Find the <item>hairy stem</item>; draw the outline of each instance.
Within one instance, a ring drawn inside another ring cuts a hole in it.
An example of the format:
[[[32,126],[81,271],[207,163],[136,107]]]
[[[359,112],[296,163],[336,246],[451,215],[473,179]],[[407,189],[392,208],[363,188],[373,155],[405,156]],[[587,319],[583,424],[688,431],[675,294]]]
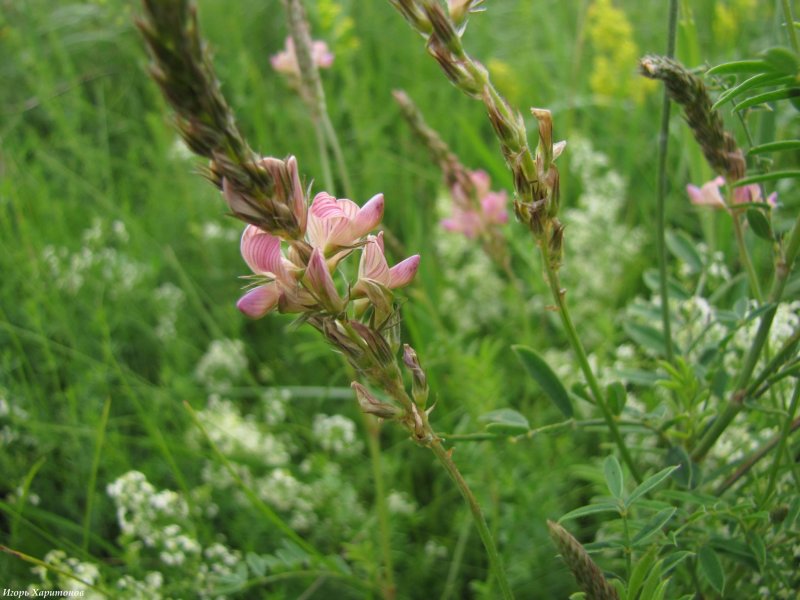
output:
[[[513,599],[513,595],[505,575],[502,563],[491,533],[480,506],[477,500],[452,459],[451,452],[444,449],[441,442],[438,438],[434,438],[429,447],[448,473],[458,488],[462,496],[467,503],[469,507],[488,556],[492,572],[500,588],[502,596],[505,600]]]
[[[558,273],[549,259],[549,250],[547,244],[540,244],[540,248],[548,282],[562,322],[567,337],[597,405],[607,425],[612,438],[616,444],[623,459],[637,483],[641,483],[642,479],[630,453],[622,437],[613,414],[609,408],[604,395],[589,363],[585,350],[572,320],[565,298],[565,292],[561,287]]]

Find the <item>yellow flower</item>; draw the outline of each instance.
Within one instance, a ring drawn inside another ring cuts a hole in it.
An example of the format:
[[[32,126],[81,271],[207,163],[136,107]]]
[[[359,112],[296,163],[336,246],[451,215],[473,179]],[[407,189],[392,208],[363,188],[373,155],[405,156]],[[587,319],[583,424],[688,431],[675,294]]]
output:
[[[640,53],[633,36],[633,28],[624,11],[614,6],[611,0],[594,0],[589,8],[587,15],[587,32],[588,38],[594,49],[592,68],[589,84],[592,92],[600,96],[619,98],[631,98],[637,102],[642,102],[648,91],[654,88],[654,82],[639,77],[635,69]]]

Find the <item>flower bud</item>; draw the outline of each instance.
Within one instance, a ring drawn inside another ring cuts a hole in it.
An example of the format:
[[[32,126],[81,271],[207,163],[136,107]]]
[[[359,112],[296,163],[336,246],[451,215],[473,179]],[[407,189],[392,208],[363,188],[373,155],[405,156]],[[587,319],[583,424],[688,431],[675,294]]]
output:
[[[403,349],[403,362],[412,376],[412,395],[416,404],[424,409],[429,395],[429,388],[426,375],[419,362],[416,352],[408,344],[404,344]]]
[[[357,400],[361,409],[364,413],[373,415],[379,418],[386,419],[395,419],[400,417],[403,413],[402,409],[391,404],[381,402],[370,393],[366,387],[357,382],[352,382],[351,386],[355,392]]]

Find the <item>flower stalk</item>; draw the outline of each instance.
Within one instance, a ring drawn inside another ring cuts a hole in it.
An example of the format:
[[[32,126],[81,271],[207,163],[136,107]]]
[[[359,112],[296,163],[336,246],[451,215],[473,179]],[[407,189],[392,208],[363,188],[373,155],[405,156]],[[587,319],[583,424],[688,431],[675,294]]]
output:
[[[586,380],[609,428],[612,437],[635,479],[641,481],[638,470],[622,437],[591,367],[568,310],[558,276],[562,255],[564,228],[558,219],[560,185],[559,174],[554,162],[564,149],[565,142],[554,143],[552,118],[549,110],[531,109],[539,127],[539,143],[535,154],[528,145],[526,129],[521,115],[513,109],[494,87],[485,68],[467,54],[460,39],[466,27],[466,20],[457,26],[439,3],[432,0],[390,0],[390,2],[426,40],[428,51],[440,65],[445,75],[455,86],[466,94],[484,103],[488,117],[498,139],[507,165],[512,172],[515,190],[515,211],[519,220],[530,229],[540,249],[545,265],[546,277],[568,338]]]

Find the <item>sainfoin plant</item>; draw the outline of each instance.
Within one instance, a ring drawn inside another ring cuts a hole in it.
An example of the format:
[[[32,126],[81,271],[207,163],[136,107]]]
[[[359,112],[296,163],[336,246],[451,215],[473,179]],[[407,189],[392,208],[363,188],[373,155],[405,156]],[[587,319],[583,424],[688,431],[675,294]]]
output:
[[[82,426],[69,435],[95,440],[80,525],[59,516],[37,486],[57,454],[33,434],[43,413],[17,406],[0,380],[0,443],[12,440],[33,465],[9,466],[9,489],[0,506],[10,525],[4,552],[36,581],[10,580],[31,593],[79,591],[89,597],[151,598],[585,598],[589,599],[794,598],[800,589],[800,356],[800,207],[797,200],[799,38],[791,2],[774,2],[772,39],[746,28],[760,10],[751,2],[665,3],[666,27],[640,51],[642,11],[621,0],[574,3],[396,0],[381,3],[281,0],[254,14],[270,44],[243,43],[236,56],[225,52],[237,36],[215,40],[216,59],[202,32],[232,27],[202,18],[214,2],[145,0],[134,19],[150,60],[147,71],[167,103],[183,156],[214,188],[229,219],[195,228],[196,249],[179,246],[180,233],[149,263],[136,225],[120,217],[82,227],[80,251],[67,242],[44,244],[39,258],[51,290],[77,305],[80,298],[128,298],[149,285],[156,369],[139,371],[123,361],[128,347],[112,335],[115,313],[100,301],[101,361],[62,342],[57,328],[39,363],[20,367],[3,353],[0,374],[21,372],[18,396],[35,388],[40,370],[77,416],[80,394],[113,381],[94,427]],[[83,388],[70,388],[53,354],[103,366]],[[695,20],[710,24],[714,39],[747,40],[747,54],[720,42],[728,57],[711,51]],[[32,327],[9,326],[16,348],[45,336]],[[569,75],[553,73],[553,64],[573,52]],[[150,115],[146,123],[155,139],[170,131]],[[182,212],[179,202],[158,196],[158,210]],[[505,19],[518,18],[526,33],[515,38]],[[206,271],[220,274],[216,290],[201,284]],[[233,105],[245,105],[258,114],[234,116]],[[497,52],[488,41],[507,26]],[[8,231],[29,228],[21,213]],[[144,400],[158,387],[158,411]],[[241,291],[218,287],[239,277]],[[584,42],[597,54],[585,62]],[[151,451],[161,462],[141,461]]]

